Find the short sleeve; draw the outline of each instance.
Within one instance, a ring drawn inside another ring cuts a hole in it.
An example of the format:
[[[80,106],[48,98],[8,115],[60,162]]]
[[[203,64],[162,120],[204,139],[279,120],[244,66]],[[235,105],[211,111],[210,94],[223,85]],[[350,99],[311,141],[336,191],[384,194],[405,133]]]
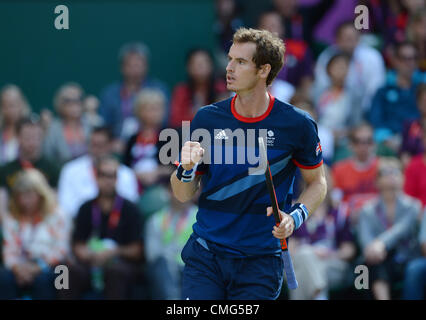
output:
[[[318,134],[318,129],[316,123],[306,115],[302,123],[302,127],[297,129],[302,132],[301,136],[301,140],[299,140],[299,145],[296,149],[292,160],[294,164],[300,168],[305,169],[314,169],[321,166],[323,162],[322,153],[322,148]]]

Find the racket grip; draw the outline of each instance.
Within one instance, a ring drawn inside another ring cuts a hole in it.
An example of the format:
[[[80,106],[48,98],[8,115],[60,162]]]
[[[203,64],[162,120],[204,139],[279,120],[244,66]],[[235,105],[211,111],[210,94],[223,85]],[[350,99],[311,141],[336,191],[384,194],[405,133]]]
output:
[[[294,269],[290,255],[288,250],[284,250],[283,252],[282,250],[282,257],[284,265],[284,270],[286,275],[288,288],[292,290],[296,289],[298,287],[298,283],[295,274]]]

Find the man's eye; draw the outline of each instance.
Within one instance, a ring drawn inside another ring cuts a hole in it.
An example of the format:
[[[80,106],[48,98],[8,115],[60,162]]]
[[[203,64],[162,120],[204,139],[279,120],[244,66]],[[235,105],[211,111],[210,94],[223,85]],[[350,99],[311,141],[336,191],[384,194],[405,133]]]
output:
[[[239,64],[244,64],[244,61],[241,61],[240,59]]]

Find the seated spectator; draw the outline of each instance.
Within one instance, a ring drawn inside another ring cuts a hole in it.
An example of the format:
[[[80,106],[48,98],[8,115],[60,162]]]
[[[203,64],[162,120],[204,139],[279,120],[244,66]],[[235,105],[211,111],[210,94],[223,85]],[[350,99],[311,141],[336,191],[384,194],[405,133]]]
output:
[[[396,45],[396,55],[393,61],[395,70],[393,70],[388,73],[386,85],[382,88],[378,90],[373,100],[370,112],[368,117],[375,130],[375,140],[379,143],[383,142],[397,152],[400,147],[403,123],[418,118],[419,114],[416,104],[416,92],[418,84],[426,82],[426,74],[417,70],[417,51],[413,44],[406,42]]]
[[[357,228],[357,238],[366,264],[369,269],[369,274],[372,292],[375,299],[380,300],[387,300],[391,299],[395,285],[403,280],[403,272],[407,262],[417,254],[416,241],[416,222],[421,210],[420,202],[402,193],[403,178],[400,162],[395,158],[381,158],[377,178],[377,185],[380,193],[378,197],[368,202],[362,207]]]
[[[417,106],[420,114],[420,118],[405,123],[403,128],[402,137],[401,149],[400,153],[404,168],[408,164],[413,156],[419,155],[423,153],[422,128],[426,128],[426,84],[420,84],[417,89],[417,96],[416,94]]]
[[[23,169],[36,168],[44,174],[48,181],[51,187],[56,188],[59,174],[59,166],[54,162],[47,160],[42,154],[43,132],[40,122],[37,116],[34,115],[29,118],[23,118],[19,123],[17,129],[19,148],[19,153],[18,158],[13,161],[6,163],[4,166],[0,167],[0,188],[5,188],[10,191],[18,173]]]
[[[18,146],[19,148],[17,133],[17,127],[19,120],[28,115],[30,110],[30,108],[22,92],[19,87],[10,84],[3,87],[0,92],[0,165],[7,163],[16,159],[18,155]]]
[[[184,246],[192,233],[192,226],[196,220],[197,207],[191,202],[181,203],[174,197],[170,195],[170,205],[160,211],[153,214],[146,223],[145,230],[145,251],[147,262],[147,270],[153,291],[152,298],[161,300],[172,299],[181,299],[181,279],[184,264],[181,258],[181,253]]]
[[[302,5],[300,1],[288,0],[273,0],[273,8],[283,17],[285,28],[287,30],[286,37],[288,38],[305,41],[307,45],[311,46],[313,42],[314,31],[318,24],[334,4],[336,0],[319,0],[314,3]]]
[[[328,128],[333,131],[337,143],[347,137],[347,130],[352,126],[359,124],[362,118],[362,111],[359,107],[361,99],[351,91],[345,87],[345,81],[349,70],[350,58],[345,54],[337,54],[331,57],[327,65],[327,73],[330,79],[330,87],[325,90],[319,97],[316,107],[318,114],[318,123]]]
[[[215,2],[216,16],[216,20],[213,29],[218,39],[219,45],[219,49],[223,54],[223,55],[227,54],[229,50],[232,43],[233,35],[237,29],[244,26],[243,20],[239,17],[240,9],[238,5],[238,1],[234,0],[216,0]],[[224,69],[226,65],[226,62],[223,68]]]
[[[216,78],[214,72],[215,72],[212,58],[209,52],[204,49],[197,48],[192,50],[187,54],[186,63],[188,78],[186,82],[178,84],[174,89],[172,97],[169,124],[171,127],[178,128],[182,127],[182,121],[191,121],[198,110],[203,106],[228,98],[228,94],[224,80]]]
[[[98,127],[104,125],[104,122],[102,118],[98,113],[99,106],[100,102],[98,98],[93,95],[89,95],[84,98],[83,103],[84,116],[87,120],[88,123],[91,128]]]
[[[306,99],[305,95],[296,93],[291,100],[290,103],[295,106],[309,113],[312,118],[317,122],[318,131],[318,135],[320,139],[323,152],[322,153],[324,161],[327,165],[331,165],[333,161],[334,157],[334,146],[335,142],[333,132],[328,128],[318,123],[318,118],[317,113],[315,109],[312,104],[312,102]]]
[[[314,63],[312,55],[306,43],[302,40],[293,39],[285,36],[285,28],[280,14],[276,11],[268,11],[260,15],[258,26],[259,29],[264,29],[277,34],[285,43],[286,50],[285,53],[285,62],[284,66],[278,74],[272,86],[281,81],[285,82],[290,91],[290,85],[295,88],[304,93],[309,92],[313,79],[313,65]],[[290,100],[289,98],[280,98],[280,95],[275,92],[272,88],[272,94],[277,98],[286,102]]]
[[[133,116],[133,112],[134,98],[139,91],[144,88],[156,88],[163,91],[166,97],[169,98],[167,86],[161,81],[148,77],[149,61],[149,50],[143,43],[127,43],[119,50],[119,60],[122,79],[104,88],[100,95],[100,103],[99,112],[108,127],[112,128],[114,139],[113,148],[114,152],[121,153],[124,147],[124,142],[133,134],[137,131],[137,123]]]
[[[295,300],[322,299],[327,299],[329,290],[335,290],[347,286],[350,272],[350,262],[354,257],[356,252],[352,237],[349,221],[347,217],[339,209],[334,207],[331,197],[331,192],[328,192],[325,200],[310,218],[299,229],[295,231],[289,244],[293,259],[296,275],[300,286],[295,290],[290,290],[290,299]],[[327,168],[326,173],[328,190],[332,191],[332,179]]]
[[[48,185],[43,175],[35,169],[29,169],[18,173],[12,187],[12,192],[8,207],[10,212],[3,217],[3,257],[5,268],[0,271],[0,299],[17,299],[25,292],[30,292],[30,297],[34,299],[54,299],[56,296],[54,267],[64,261],[68,252],[69,226],[66,222],[56,203],[54,192]]]
[[[318,58],[316,63],[314,77],[313,100],[317,101],[319,96],[330,86],[330,78],[327,73],[327,66],[331,58],[337,53],[343,53],[349,56],[351,61],[346,79],[345,86],[349,91],[358,96],[364,98],[361,102],[361,107],[362,113],[367,112],[370,107],[372,99],[376,92],[385,82],[385,67],[383,59],[380,53],[375,49],[361,43],[359,31],[354,26],[353,21],[348,21],[340,25],[336,30],[336,44],[325,49]]]
[[[422,127],[423,153],[419,155],[413,157],[405,169],[405,176],[404,191],[409,195],[418,199],[422,202],[423,206],[426,207],[426,127]]]
[[[75,299],[81,298],[83,294],[92,289],[101,292],[106,299],[129,299],[132,287],[143,279],[142,267],[141,263],[143,254],[142,247],[142,227],[140,213],[135,205],[117,194],[115,188],[119,165],[118,161],[109,156],[100,158],[96,165],[96,181],[99,191],[97,197],[84,203],[80,208],[74,224],[74,228],[72,236],[72,250],[76,260],[69,263],[70,281],[68,290],[60,290],[60,298]]]
[[[412,17],[410,18],[409,25],[407,29],[407,39],[413,43],[416,46],[418,54],[419,68],[422,72],[426,72],[426,7],[423,7],[422,9],[414,13]]]
[[[98,190],[96,182],[94,166],[98,159],[111,153],[112,146],[112,137],[108,128],[104,127],[99,127],[94,129],[91,135],[89,145],[89,153],[65,164],[60,173],[58,188],[58,200],[61,208],[69,218],[74,218],[80,206],[85,202],[96,197]],[[120,165],[118,170],[117,185],[117,191],[119,195],[131,201],[136,202],[138,198],[138,192],[137,179],[133,171],[126,166]]]
[[[134,170],[139,182],[139,192],[142,193],[144,189],[159,182],[163,178],[167,177],[166,181],[168,182],[173,169],[164,166],[159,163],[159,151],[163,143],[159,141],[159,137],[163,116],[165,112],[165,97],[161,91],[153,89],[144,89],[139,93],[135,99],[135,108],[134,112],[139,121],[139,132],[131,137],[128,142],[124,156],[123,163]]]
[[[421,256],[409,262],[405,271],[403,298],[406,300],[424,300],[425,296],[426,284],[426,212],[423,212],[418,240],[420,245]]]
[[[352,151],[352,156],[344,160],[338,162],[333,165],[332,171],[335,190],[333,192],[335,197],[342,200],[347,207],[347,214],[350,216],[351,222],[355,224],[358,216],[357,211],[366,201],[376,196],[377,192],[376,183],[377,168],[378,160],[375,154],[375,149],[373,137],[373,131],[370,125],[364,123],[353,128],[350,134],[350,147]]]
[[[79,84],[73,83],[66,83],[58,89],[54,99],[54,105],[59,116],[59,119],[53,119],[49,125],[45,136],[43,150],[45,156],[49,159],[61,164],[87,153],[87,141],[90,134],[91,127],[83,115],[83,91]]]

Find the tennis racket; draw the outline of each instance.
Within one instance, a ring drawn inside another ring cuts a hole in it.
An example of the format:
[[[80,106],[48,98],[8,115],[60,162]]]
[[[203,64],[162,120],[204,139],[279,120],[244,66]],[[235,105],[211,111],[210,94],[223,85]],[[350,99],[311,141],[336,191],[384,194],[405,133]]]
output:
[[[262,137],[258,137],[259,142],[260,154],[261,159],[266,163],[266,168],[265,173],[266,183],[272,206],[273,211],[273,215],[277,226],[280,226],[281,218],[279,214],[279,209],[274,186],[266,149],[264,141]],[[280,239],[280,243],[282,252],[281,253],[284,265],[284,270],[286,275],[288,288],[293,290],[297,288],[298,286],[297,280],[295,274],[294,269],[291,258],[289,253],[286,239]]]

